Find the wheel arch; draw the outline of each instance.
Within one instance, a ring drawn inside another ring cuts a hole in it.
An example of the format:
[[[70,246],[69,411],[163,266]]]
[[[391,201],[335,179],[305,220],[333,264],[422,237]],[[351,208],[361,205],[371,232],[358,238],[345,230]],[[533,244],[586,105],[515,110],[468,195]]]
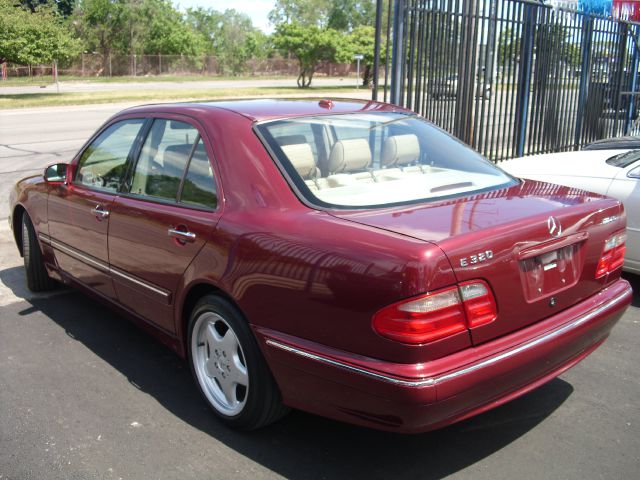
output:
[[[14,209],[12,215],[12,227],[14,239],[19,250],[21,258],[24,256],[23,249],[22,227],[22,223],[23,215],[27,214],[26,210],[21,204],[17,204]]]
[[[179,324],[181,341],[185,357],[188,351],[187,345],[189,340],[188,337],[189,321],[192,311],[199,300],[204,296],[210,294],[220,296],[232,304],[242,315],[246,319],[244,313],[240,307],[230,295],[216,285],[202,281],[194,283],[187,288],[180,307],[180,311]]]

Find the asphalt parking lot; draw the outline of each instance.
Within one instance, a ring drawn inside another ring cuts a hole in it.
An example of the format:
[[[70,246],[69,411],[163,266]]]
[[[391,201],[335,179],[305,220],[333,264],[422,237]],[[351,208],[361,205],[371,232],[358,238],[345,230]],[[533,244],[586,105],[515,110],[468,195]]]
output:
[[[115,479],[266,478],[323,479],[346,478],[389,479],[399,478],[522,479],[598,479],[638,478],[640,470],[640,348],[640,276],[626,275],[635,288],[634,304],[617,325],[608,341],[587,359],[552,382],[500,408],[439,431],[413,436],[402,436],[350,426],[296,411],[279,423],[253,433],[236,433],[219,425],[200,398],[183,361],[122,318],[82,294],[66,289],[38,296],[26,291],[22,266],[6,223],[8,190],[17,178],[40,171],[48,164],[67,160],[102,121],[122,107],[98,106],[0,112],[0,479]]]

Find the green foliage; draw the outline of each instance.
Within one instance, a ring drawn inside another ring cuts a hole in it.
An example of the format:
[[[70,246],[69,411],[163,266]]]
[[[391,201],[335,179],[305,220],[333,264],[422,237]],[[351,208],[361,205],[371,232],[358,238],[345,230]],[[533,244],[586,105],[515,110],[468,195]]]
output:
[[[136,12],[138,16],[133,20],[137,25],[142,26],[139,38],[138,52],[144,54],[155,54],[159,53],[171,55],[181,54],[188,55],[201,55],[204,51],[204,45],[200,37],[184,20],[181,14],[175,10],[169,0],[143,0],[140,9]]]
[[[373,27],[375,23],[376,5],[376,0],[332,0],[332,4],[328,14],[327,27],[342,31],[351,31],[362,26],[368,26]]]
[[[204,45],[200,37],[184,20],[181,14],[175,10],[169,0],[80,0],[74,21],[80,35],[85,40],[85,50],[101,52],[105,63],[110,54],[137,54],[198,55],[204,52]]]
[[[354,54],[360,54],[364,56],[360,63],[363,68],[363,85],[367,86],[371,83],[373,74],[373,68],[375,48],[375,31],[374,27],[366,26],[360,26],[353,30],[347,37],[347,49],[348,53],[347,58],[343,60],[347,62],[352,62]],[[383,44],[380,51],[382,57],[379,61],[384,62],[384,55],[385,49]]]
[[[271,23],[277,27],[281,25],[295,23],[304,26],[324,28],[327,24],[329,13],[332,8],[332,0],[276,0],[273,10],[269,14],[269,19]]]
[[[68,58],[75,55],[79,52],[79,44],[61,18],[55,7],[50,5],[38,6],[34,12],[21,6],[14,0],[0,0],[0,63],[9,62],[24,64],[44,64]]]
[[[297,23],[304,26],[315,26],[321,28],[331,28],[338,31],[347,32],[363,25],[373,26],[375,21],[376,0],[277,0],[268,18],[276,27],[283,24]]]
[[[223,13],[210,9],[199,8],[195,9],[188,9],[186,21],[197,34],[205,52],[216,57],[223,72],[228,71],[234,75],[242,74],[248,60],[266,58],[269,49],[267,36],[258,29],[254,27],[249,17],[232,9],[227,10]]]
[[[64,17],[70,16],[73,12],[75,0],[19,0],[19,3],[33,12],[35,12],[38,7],[46,5],[52,6],[56,6],[59,13]]]
[[[79,6],[73,22],[79,35],[85,41],[85,49],[89,51],[97,51],[102,54],[105,60],[113,51],[121,48],[126,43],[125,2],[120,0],[79,0]]]
[[[299,75],[297,81],[298,87],[309,87],[318,64],[323,61],[344,61],[348,59],[350,51],[349,47],[342,34],[332,29],[322,29],[315,25],[306,26],[296,22],[280,24],[273,37],[275,48],[288,52],[298,60],[299,66]]]

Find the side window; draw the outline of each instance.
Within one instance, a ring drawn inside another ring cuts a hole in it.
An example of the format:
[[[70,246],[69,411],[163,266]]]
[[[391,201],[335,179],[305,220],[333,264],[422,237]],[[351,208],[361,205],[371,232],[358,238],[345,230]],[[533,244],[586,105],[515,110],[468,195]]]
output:
[[[212,166],[206,153],[202,139],[200,139],[189,164],[188,170],[183,185],[180,202],[184,204],[215,209],[217,206],[217,195]]]
[[[124,173],[127,159],[136,138],[144,122],[142,118],[118,122],[110,126],[95,139],[83,153],[79,161],[75,182],[81,185],[113,192],[118,192]]]
[[[198,136],[198,129],[187,123],[173,120],[155,119],[143,146],[133,174],[130,193],[172,201],[176,201],[180,184],[190,155]]]

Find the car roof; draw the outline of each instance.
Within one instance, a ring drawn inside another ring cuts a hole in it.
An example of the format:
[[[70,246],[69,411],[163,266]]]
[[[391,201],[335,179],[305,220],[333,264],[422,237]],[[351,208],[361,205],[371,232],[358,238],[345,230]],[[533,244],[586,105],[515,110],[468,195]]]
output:
[[[609,138],[596,141],[582,148],[582,150],[598,150],[621,149],[636,149],[640,148],[640,136],[625,136],[621,137]]]
[[[125,113],[142,113],[146,114],[157,112],[182,113],[196,115],[206,115],[207,110],[223,109],[234,112],[253,121],[302,116],[383,111],[388,112],[413,112],[397,106],[374,101],[351,99],[307,99],[260,99],[225,101],[173,103],[146,105],[126,109]]]

